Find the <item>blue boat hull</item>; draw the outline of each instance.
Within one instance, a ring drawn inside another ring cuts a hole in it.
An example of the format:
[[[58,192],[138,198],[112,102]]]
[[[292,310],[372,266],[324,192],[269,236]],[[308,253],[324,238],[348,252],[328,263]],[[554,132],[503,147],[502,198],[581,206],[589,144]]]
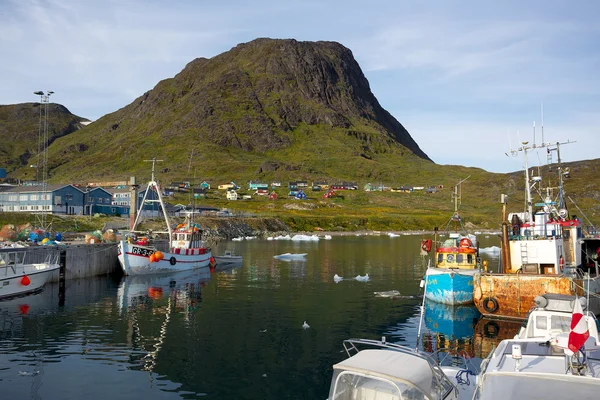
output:
[[[425,297],[429,300],[439,303],[453,305],[470,304],[474,302],[473,297],[473,276],[476,270],[459,270],[436,268],[428,268],[425,278],[426,282],[426,286]]]

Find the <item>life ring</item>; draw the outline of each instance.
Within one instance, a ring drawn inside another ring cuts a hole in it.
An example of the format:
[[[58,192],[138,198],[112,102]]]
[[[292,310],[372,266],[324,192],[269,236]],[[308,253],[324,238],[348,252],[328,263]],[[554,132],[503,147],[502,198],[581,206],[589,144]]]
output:
[[[430,239],[423,239],[421,243],[421,249],[426,252],[430,252],[431,250],[432,244],[432,240]]]
[[[499,332],[499,328],[498,324],[494,321],[489,321],[484,325],[483,330],[484,336],[490,338],[496,338]]]
[[[462,238],[459,243],[459,247],[464,248],[468,248],[472,247],[472,243],[470,239],[468,238]]]
[[[485,311],[489,313],[494,313],[498,310],[499,304],[498,306],[498,302],[495,298],[491,297],[487,297],[482,300],[482,306]],[[491,308],[489,304],[490,303],[492,304]]]
[[[175,257],[172,256],[169,260],[169,261],[171,265],[175,265],[177,261]]]

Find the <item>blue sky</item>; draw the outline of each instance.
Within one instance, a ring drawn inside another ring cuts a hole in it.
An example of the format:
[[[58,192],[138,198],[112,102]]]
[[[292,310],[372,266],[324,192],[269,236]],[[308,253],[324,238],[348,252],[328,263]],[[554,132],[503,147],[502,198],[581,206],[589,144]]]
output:
[[[350,48],[362,68],[378,101],[406,127],[423,150],[437,163],[474,166],[498,173],[522,169],[522,158],[509,158],[504,153],[524,140],[533,141],[533,124],[536,120],[536,143],[541,141],[541,103],[544,109],[544,141],[578,141],[561,149],[564,161],[598,158],[600,114],[600,2],[592,1],[393,1],[273,1],[267,0],[241,1],[67,1],[4,0],[0,2],[0,85],[0,105],[38,101],[35,90],[54,90],[52,101],[65,105],[73,113],[93,120],[125,106],[163,79],[174,76],[196,57],[211,57],[258,37],[337,41]],[[545,153],[540,153],[539,159],[545,161]]]

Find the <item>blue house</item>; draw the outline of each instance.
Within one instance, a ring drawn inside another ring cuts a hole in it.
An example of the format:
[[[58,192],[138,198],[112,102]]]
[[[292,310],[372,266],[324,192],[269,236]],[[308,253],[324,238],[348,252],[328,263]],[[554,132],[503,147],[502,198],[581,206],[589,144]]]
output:
[[[110,214],[116,214],[116,207],[112,206],[113,198],[113,194],[105,189],[100,187],[96,187],[88,190],[85,194],[85,204],[84,215],[92,215],[97,213]],[[115,208],[115,212],[112,212],[112,208]]]
[[[0,192],[0,211],[9,212],[17,212],[71,214],[83,214],[84,206],[84,192],[79,188],[73,185],[56,184],[43,186],[42,185],[32,186],[14,186]]]

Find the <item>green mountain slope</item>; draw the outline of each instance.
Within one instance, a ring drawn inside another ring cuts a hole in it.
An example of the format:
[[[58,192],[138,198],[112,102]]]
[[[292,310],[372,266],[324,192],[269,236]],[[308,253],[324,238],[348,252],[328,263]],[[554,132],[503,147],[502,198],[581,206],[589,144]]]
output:
[[[27,167],[31,164],[36,164],[40,129],[40,110],[43,106],[38,103],[26,103],[13,105],[0,105],[0,167],[6,168],[9,173],[20,168]],[[50,145],[58,138],[69,134],[82,128],[86,119],[71,114],[67,108],[58,104],[48,104],[48,138]]]

